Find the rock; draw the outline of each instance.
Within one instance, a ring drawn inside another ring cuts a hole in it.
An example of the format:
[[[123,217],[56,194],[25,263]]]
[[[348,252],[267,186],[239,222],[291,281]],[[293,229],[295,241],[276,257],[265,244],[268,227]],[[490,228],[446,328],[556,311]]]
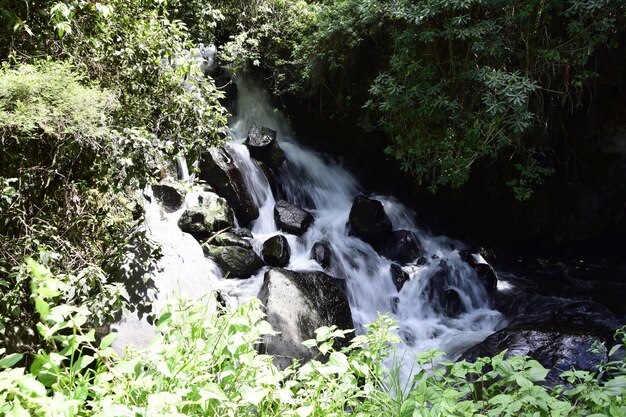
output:
[[[153,196],[159,201],[167,213],[176,211],[182,207],[185,199],[186,191],[178,188],[172,184],[156,184],[152,186]]]
[[[305,233],[314,220],[313,216],[311,214],[300,208],[283,200],[279,200],[274,207],[274,218],[279,228],[280,228],[286,232],[299,236]]]
[[[286,237],[282,235],[277,235],[268,239],[263,243],[262,254],[263,259],[267,265],[275,267],[285,267],[289,262],[291,252],[289,244]]]
[[[484,285],[489,295],[493,296],[497,290],[497,283],[498,279],[495,270],[487,263],[477,261],[476,258],[472,252],[465,250],[461,250],[459,253],[460,258],[471,267],[475,270],[478,278]]]
[[[382,254],[389,259],[404,264],[409,263],[419,258],[422,253],[422,248],[420,242],[415,237],[412,232],[405,230],[398,230],[392,232],[387,242],[382,250]]]
[[[278,198],[280,194],[279,190],[280,191],[276,177],[273,171],[264,163],[260,161],[253,159],[254,164],[262,171],[266,178],[269,184],[271,191],[275,198]]]
[[[350,329],[354,327],[347,298],[340,286],[340,280],[334,278],[321,272],[295,272],[279,268],[272,268],[265,274],[259,297],[266,309],[267,320],[279,334],[264,337],[265,349],[267,353],[274,356],[276,365],[282,369],[290,365],[293,358],[305,361],[315,357],[318,352],[303,346],[302,342],[315,337],[315,329],[324,326],[336,325],[341,329]],[[335,344],[337,348],[347,345],[348,341],[344,339],[337,339]]]
[[[410,277],[408,273],[403,270],[399,265],[392,263],[390,266],[390,272],[393,282],[396,287],[398,292],[400,292],[405,283],[409,281]]]
[[[349,216],[349,223],[355,236],[360,238],[374,247],[379,248],[387,242],[391,233],[392,227],[390,220],[384,210],[382,202],[368,198],[363,195],[358,195],[354,201]]]
[[[252,249],[252,245],[250,241],[235,234],[231,232],[224,232],[214,236],[210,243],[216,246],[237,246],[242,247],[248,249]]]
[[[443,306],[444,314],[449,317],[455,318],[462,314],[466,312],[466,310],[461,298],[460,294],[454,289],[448,288],[443,292],[442,302]]]
[[[220,268],[225,275],[228,274],[227,278],[248,278],[258,271],[264,264],[262,260],[253,250],[244,248],[237,246],[226,246],[224,247],[214,246],[205,247],[205,252]]]
[[[240,238],[245,238],[252,239],[253,237],[252,233],[250,229],[244,228],[235,228],[231,230],[231,233]]]
[[[332,259],[332,250],[329,242],[325,240],[324,241],[316,242],[312,247],[310,254],[310,258],[316,261],[321,266],[325,269],[329,267],[331,263]]]
[[[474,346],[464,353],[463,358],[470,361],[475,361],[477,357],[488,356],[493,356],[507,349],[506,357],[526,355],[539,362],[550,371],[546,379],[547,384],[551,386],[565,382],[557,377],[563,371],[574,369],[588,371],[594,370],[607,359],[607,349],[602,347],[599,353],[594,353],[589,350],[594,344],[603,342],[610,346],[610,332],[600,327],[587,327],[571,326],[558,323],[531,323],[506,328],[495,333],[479,344]]]
[[[234,220],[230,209],[225,199],[213,193],[208,192],[204,192],[200,205],[189,209],[185,210],[178,221],[178,225],[182,231],[190,234],[201,241],[222,230],[231,226]]]
[[[237,218],[242,224],[246,224],[258,218],[259,212],[247,188],[241,173],[234,163],[232,158],[223,146],[219,148],[209,148],[209,152],[203,152],[200,159],[199,167],[200,171],[199,175],[199,179],[203,180],[213,187],[219,195],[225,198],[234,211]]]
[[[477,264],[474,268],[477,274],[478,279],[484,284],[487,291],[490,296],[492,296],[496,293],[497,289],[497,283],[498,279],[495,270],[488,264],[483,263],[481,264]]]
[[[442,261],[440,264],[440,269],[435,272],[429,277],[424,289],[424,295],[427,301],[435,312],[454,318],[467,311],[458,291],[452,288],[454,281],[454,272],[446,262]]]
[[[471,251],[467,250],[459,250],[458,253],[462,261],[473,267],[477,264],[477,262],[474,256]]]
[[[265,127],[260,127],[253,125],[250,129],[247,137],[244,143],[248,148],[251,156],[256,159],[266,164],[273,169],[278,169],[286,159],[285,154],[276,141],[277,132]]]

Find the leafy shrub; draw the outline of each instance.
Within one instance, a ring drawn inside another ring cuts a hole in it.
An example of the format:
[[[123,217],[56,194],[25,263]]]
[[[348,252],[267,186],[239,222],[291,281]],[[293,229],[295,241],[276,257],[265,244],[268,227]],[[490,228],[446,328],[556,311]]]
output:
[[[442,352],[432,351],[418,355],[415,374],[405,392],[389,389],[402,387],[395,378],[397,370],[385,368],[381,361],[394,354],[393,343],[398,340],[391,321],[384,316],[370,326],[369,332],[353,339],[351,345],[338,351],[333,348],[333,339],[350,333],[333,327],[317,329],[316,339],[305,342],[308,346],[315,346],[328,358],[325,362],[315,359],[303,364],[295,363],[284,371],[277,369],[269,356],[256,352],[255,347],[262,336],[273,332],[255,300],[234,311],[218,310],[213,298],[193,301],[180,300],[168,306],[157,322],[158,336],[148,348],[130,350],[124,358],[118,360],[110,347],[114,333],[96,342],[93,331],[82,330],[90,311],[65,305],[55,305],[60,284],[47,269],[31,260],[26,265],[32,280],[32,298],[41,320],[37,328],[41,335],[54,343],[55,350],[38,352],[28,373],[24,368],[11,368],[22,358],[18,353],[0,358],[0,367],[8,368],[0,373],[0,412],[7,415],[46,415],[141,416],[158,415],[247,416],[474,416],[570,416],[595,415],[622,416],[626,410],[626,363],[623,359],[603,365],[599,373],[572,371],[562,375],[575,385],[573,389],[560,386],[549,388],[540,384],[548,372],[537,362],[524,357],[503,358],[504,354],[472,362],[447,363],[439,360]],[[622,345],[614,347],[613,352],[626,346],[626,336],[621,331]]]
[[[33,349],[38,343],[33,329],[36,317],[28,301],[28,279],[19,265],[26,254],[39,253],[40,261],[56,269],[64,283],[64,301],[77,305],[88,303],[98,320],[93,325],[99,325],[111,318],[121,305],[123,290],[119,284],[112,284],[102,267],[120,262],[124,245],[131,239],[142,239],[142,235],[132,217],[131,211],[119,191],[116,179],[124,172],[119,162],[119,144],[123,136],[110,127],[112,113],[117,110],[118,102],[112,93],[89,83],[67,63],[43,61],[15,67],[4,65],[0,71],[0,163],[4,168],[1,179],[3,185],[0,218],[0,316],[4,325],[0,330],[0,346],[15,350]]]
[[[182,22],[168,18],[170,11],[188,19],[199,10],[198,4],[186,6],[182,2],[122,1],[93,2],[80,0],[68,2],[42,1],[10,2],[1,6],[3,25],[0,36],[8,41],[0,47],[0,58],[4,63],[0,71],[0,163],[4,168],[0,178],[2,211],[0,215],[0,284],[2,291],[0,346],[12,351],[36,349],[40,341],[33,329],[35,316],[27,297],[28,280],[19,266],[26,254],[39,253],[39,258],[64,282],[63,301],[75,306],[88,305],[92,312],[92,325],[97,326],[111,319],[118,311],[126,295],[120,285],[114,283],[110,273],[125,261],[128,246],[145,246],[148,254],[145,265],[134,265],[148,270],[154,267],[158,251],[146,238],[140,224],[141,211],[132,197],[136,190],[165,175],[175,157],[182,155],[193,159],[204,147],[218,143],[225,137],[226,112],[219,102],[223,94],[215,88],[213,81],[200,76],[199,63],[189,58],[190,43],[188,30]],[[27,55],[52,56],[45,60],[33,60]],[[209,20],[203,20],[201,27],[215,26]],[[213,10],[208,17],[219,19],[219,13]]]

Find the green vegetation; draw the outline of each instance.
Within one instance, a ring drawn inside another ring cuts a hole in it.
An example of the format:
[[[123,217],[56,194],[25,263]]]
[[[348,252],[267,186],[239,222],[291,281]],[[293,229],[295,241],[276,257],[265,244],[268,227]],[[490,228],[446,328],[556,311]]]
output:
[[[395,369],[388,370],[381,361],[394,355],[393,343],[399,340],[392,332],[394,324],[384,317],[371,325],[368,333],[354,338],[351,345],[337,352],[332,346],[334,337],[344,337],[349,333],[333,328],[318,328],[316,339],[305,342],[308,346],[316,346],[326,360],[312,360],[302,366],[295,363],[284,371],[277,369],[269,356],[257,353],[255,345],[263,335],[273,332],[255,301],[244,305],[235,311],[219,310],[209,300],[181,301],[170,306],[157,320],[158,338],[146,350],[133,350],[119,361],[110,347],[114,335],[95,341],[94,332],[82,329],[90,314],[87,309],[55,304],[63,284],[47,268],[29,259],[26,265],[31,281],[31,298],[41,319],[36,329],[55,349],[37,352],[28,373],[24,368],[10,368],[22,358],[17,354],[6,356],[0,362],[4,369],[0,374],[0,413],[9,416],[122,416],[189,415],[208,416],[485,416],[623,416],[626,411],[626,360],[608,362],[596,373],[574,371],[562,373],[565,382],[576,384],[548,388],[540,384],[548,373],[538,362],[522,357],[503,359],[503,354],[469,363],[463,361],[456,363],[436,362],[443,352],[422,353],[417,360],[415,377],[404,387]],[[622,331],[619,335],[626,346],[626,334]]]
[[[441,186],[459,187],[468,180],[473,165],[480,160],[510,160],[509,180],[519,201],[529,199],[533,188],[554,171],[553,166],[539,166],[539,160],[551,154],[553,142],[561,136],[562,125],[568,112],[587,107],[592,103],[592,88],[599,75],[598,59],[609,54],[624,32],[626,3],[622,0],[548,1],[458,0],[341,0],[288,2],[265,0],[251,2],[256,11],[239,15],[231,42],[225,46],[224,56],[231,59],[232,51],[247,50],[246,57],[269,73],[279,94],[288,93],[307,97],[330,117],[361,119],[365,126],[385,133],[390,138],[386,153],[397,160],[401,168],[434,190]]]
[[[158,249],[147,240],[141,225],[140,207],[134,201],[134,192],[166,174],[177,154],[192,157],[205,147],[223,140],[227,113],[219,101],[223,95],[210,79],[201,77],[198,63],[188,59],[192,44],[186,27],[181,21],[171,20],[165,4],[160,2],[114,1],[105,3],[36,1],[3,3],[1,7],[0,45],[0,164],[3,168],[0,178],[0,347],[10,352],[35,352],[44,341],[35,330],[36,316],[28,297],[29,280],[22,265],[25,256],[33,256],[62,277],[63,302],[76,306],[90,306],[90,326],[101,326],[118,313],[128,297],[119,282],[120,265],[126,263],[126,270],[149,270],[154,267]],[[128,246],[143,246],[150,256],[134,263],[124,257]]]

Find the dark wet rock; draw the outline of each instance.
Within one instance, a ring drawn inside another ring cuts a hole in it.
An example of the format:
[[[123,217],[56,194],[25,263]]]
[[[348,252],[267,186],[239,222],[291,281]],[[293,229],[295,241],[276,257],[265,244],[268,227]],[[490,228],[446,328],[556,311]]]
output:
[[[285,267],[289,262],[291,254],[291,250],[287,238],[282,235],[277,235],[268,239],[263,243],[262,254],[263,259],[267,265],[275,267]]]
[[[394,284],[399,292],[407,281],[409,281],[410,277],[408,273],[402,269],[402,267],[396,264],[392,263],[390,266],[390,273]]]
[[[392,227],[391,223],[380,201],[367,198],[363,195],[358,195],[354,201],[349,216],[349,223],[355,236],[360,238],[374,247],[379,248],[387,242],[391,233]]]
[[[237,218],[241,223],[246,224],[258,218],[259,212],[247,188],[241,172],[236,166],[231,156],[223,146],[218,148],[209,148],[209,152],[203,152],[201,156],[199,167],[200,168],[199,179],[206,181],[209,185],[213,187],[219,195],[225,198],[233,209]]]
[[[253,159],[254,164],[258,167],[265,176],[267,180],[273,195],[277,199],[280,194],[280,192],[277,181],[276,176],[272,170],[264,163],[260,161]]]
[[[185,210],[178,221],[178,225],[183,232],[189,233],[197,239],[202,240],[208,238],[219,231],[232,226],[234,220],[230,209],[225,199],[213,193],[208,192],[204,192],[199,206]]]
[[[245,238],[252,239],[253,237],[252,233],[250,229],[244,228],[235,228],[230,231],[234,234],[234,235],[240,238]]]
[[[458,291],[453,288],[455,271],[443,260],[440,263],[440,268],[429,277],[423,293],[426,300],[436,313],[445,315],[449,317],[456,317],[462,313],[466,312],[466,308]]]
[[[475,270],[478,278],[484,285],[489,295],[493,296],[497,290],[497,284],[498,278],[494,269],[488,264],[483,262],[479,262],[471,251],[461,250],[459,253],[460,258],[471,267]]]
[[[442,303],[443,309],[446,316],[455,318],[462,314],[466,312],[466,310],[460,295],[457,290],[449,288],[443,292]]]
[[[400,330],[398,334],[403,341],[409,346],[414,346],[416,341],[416,337],[415,337],[414,333],[409,330],[405,329],[401,330]]]
[[[498,280],[497,275],[494,269],[488,264],[477,264],[474,268],[476,272],[478,278],[484,285],[489,295],[493,296],[497,290],[497,284]]]
[[[507,349],[506,357],[526,355],[539,362],[550,371],[546,379],[547,385],[554,385],[565,382],[557,377],[561,372],[573,369],[589,371],[594,370],[607,359],[607,350],[603,346],[598,353],[591,352],[592,346],[602,343],[610,344],[610,333],[606,328],[573,326],[556,323],[533,323],[509,327],[495,333],[479,344],[471,348],[463,355],[464,360],[475,361],[477,357],[488,356],[493,356]]]
[[[164,208],[166,212],[174,212],[182,207],[185,199],[186,191],[182,187],[178,187],[173,184],[156,184],[152,186],[153,195]]]
[[[398,296],[394,296],[390,298],[390,310],[392,314],[396,314],[398,313],[398,309],[399,301],[400,301]]]
[[[460,250],[458,253],[462,261],[473,267],[477,264],[477,262],[472,252],[468,250]]]
[[[305,233],[312,223],[313,223],[314,219],[312,215],[304,210],[294,205],[283,200],[279,200],[274,207],[274,218],[279,228],[286,232],[299,236]]]
[[[618,317],[606,307],[594,301],[588,300],[572,300],[565,298],[528,293],[524,289],[517,286],[517,282],[507,280],[514,288],[509,291],[498,291],[495,299],[495,308],[505,316],[510,325],[522,324],[531,322],[536,323],[541,322],[560,323],[565,325],[586,327],[593,326],[605,327],[613,331],[620,327],[624,321]]]
[[[265,337],[262,351],[274,356],[275,362],[282,369],[290,365],[293,358],[306,361],[316,356],[318,352],[303,346],[302,342],[315,337],[315,329],[324,326],[336,325],[341,329],[350,329],[354,327],[347,298],[340,285],[341,281],[321,272],[295,272],[279,268],[271,268],[265,275],[259,298],[265,306],[268,321],[279,334]],[[336,339],[335,347],[340,347],[349,344],[347,339]]]
[[[211,239],[210,243],[216,246],[237,246],[248,249],[252,249],[252,245],[249,240],[249,239],[238,236],[234,233],[230,232],[224,232],[216,235]]]
[[[227,246],[223,247],[215,246],[204,246],[205,254],[209,256],[220,268],[225,275],[229,278],[248,278],[258,271],[264,264],[262,260],[253,250],[244,248],[237,246]]]
[[[420,243],[411,231],[404,230],[398,230],[392,232],[387,242],[382,250],[382,254],[389,259],[398,262],[402,264],[406,264],[416,260],[422,253],[422,248]]]
[[[325,269],[331,265],[332,259],[332,250],[329,242],[324,240],[325,241],[316,242],[312,247],[310,254],[310,258],[316,261],[321,266]]]
[[[418,266],[420,266],[428,264],[428,261],[426,257],[422,256],[421,256],[416,260],[415,264]]]
[[[250,129],[247,137],[244,143],[248,148],[251,156],[259,161],[263,162],[273,169],[277,169],[282,165],[286,158],[283,150],[281,149],[276,140],[277,132],[265,127],[260,127],[253,125]]]

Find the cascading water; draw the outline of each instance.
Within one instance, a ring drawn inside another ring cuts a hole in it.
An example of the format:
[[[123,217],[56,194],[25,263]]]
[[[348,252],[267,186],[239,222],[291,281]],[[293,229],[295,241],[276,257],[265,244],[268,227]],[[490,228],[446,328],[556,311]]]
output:
[[[402,229],[410,232],[423,245],[425,261],[420,266],[415,263],[403,267],[409,273],[410,279],[399,292],[393,282],[390,270],[391,261],[381,256],[367,243],[349,234],[348,219],[353,200],[361,191],[357,180],[335,159],[309,150],[295,142],[287,121],[283,114],[271,107],[265,90],[252,80],[246,79],[238,83],[238,103],[237,116],[231,123],[232,142],[227,145],[242,173],[255,202],[259,208],[260,216],[252,225],[253,245],[257,253],[266,239],[277,234],[284,234],[288,239],[292,253],[287,269],[296,270],[322,270],[321,266],[310,258],[311,247],[317,242],[326,241],[331,245],[334,261],[328,272],[345,280],[348,298],[357,332],[362,332],[366,325],[376,320],[379,313],[387,312],[399,322],[399,334],[404,341],[399,348],[401,357],[410,359],[411,353],[436,348],[445,351],[452,358],[458,357],[466,348],[482,340],[504,324],[501,314],[491,308],[485,287],[478,279],[475,271],[462,260],[459,254],[462,244],[443,237],[433,237],[419,228],[411,210],[392,198],[385,196],[372,197],[382,202],[394,230]],[[249,128],[254,124],[277,130],[277,139],[287,158],[277,175],[283,199],[306,209],[314,215],[316,221],[303,236],[297,237],[278,230],[273,217],[274,197],[267,179],[251,159],[247,149],[243,144]],[[256,296],[261,286],[265,268],[253,277],[242,280],[229,279],[220,281],[220,289],[234,305],[247,297]],[[452,317],[441,313],[429,295],[437,280],[444,280],[447,290],[457,292],[464,313]]]

